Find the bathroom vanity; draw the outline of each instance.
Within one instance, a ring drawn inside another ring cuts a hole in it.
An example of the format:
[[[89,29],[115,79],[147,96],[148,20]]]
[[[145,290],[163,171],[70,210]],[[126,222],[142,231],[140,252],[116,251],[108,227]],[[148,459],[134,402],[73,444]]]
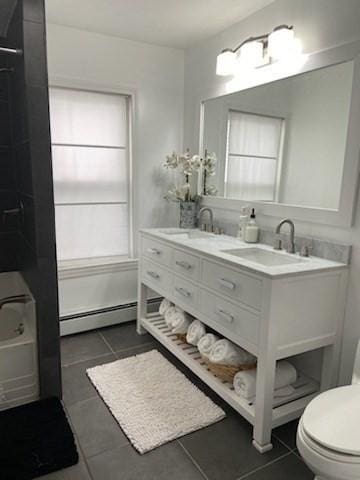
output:
[[[298,255],[274,251],[271,247],[259,244],[251,246],[233,237],[208,233],[195,230],[176,229],[142,229],[140,240],[139,294],[137,327],[138,333],[149,332],[183,362],[211,388],[254,426],[253,444],[262,453],[271,449],[271,429],[300,416],[308,402],[320,392],[333,386],[337,379],[338,356],[342,330],[347,273],[347,265],[315,257],[303,258]],[[183,343],[172,334],[159,314],[147,313],[147,296],[150,289],[169,299],[212,329],[257,357],[257,380],[255,405],[234,393],[233,385],[220,380],[207,369],[196,347]],[[317,349],[323,349],[321,377],[316,380],[305,375],[300,375],[293,395],[273,399],[276,361],[312,351]]]

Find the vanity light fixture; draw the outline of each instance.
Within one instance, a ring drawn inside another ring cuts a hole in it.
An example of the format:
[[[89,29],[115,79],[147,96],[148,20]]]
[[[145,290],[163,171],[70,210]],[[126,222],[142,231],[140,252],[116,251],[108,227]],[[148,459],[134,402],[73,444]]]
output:
[[[301,43],[299,39],[295,37],[293,26],[281,25],[275,28],[272,32],[262,35],[248,38],[234,49],[224,49],[217,57],[216,74],[220,76],[225,76],[234,75],[238,69],[249,69],[267,65],[275,61],[287,60],[293,56],[301,53]]]

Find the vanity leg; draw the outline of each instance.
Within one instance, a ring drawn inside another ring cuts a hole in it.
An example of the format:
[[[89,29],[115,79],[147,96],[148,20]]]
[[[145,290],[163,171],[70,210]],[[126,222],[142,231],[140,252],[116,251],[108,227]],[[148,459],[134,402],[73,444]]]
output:
[[[141,318],[145,318],[147,315],[147,287],[140,281],[139,280],[138,289],[138,295],[137,318],[137,332],[140,336],[146,333],[146,331],[141,324]]]
[[[330,345],[323,348],[323,356],[321,376],[320,387],[321,392],[325,391],[333,387],[334,383],[334,378],[335,356],[335,345]]]
[[[275,356],[267,352],[267,354],[259,356],[257,368],[256,398],[255,409],[255,419],[253,435],[253,445],[260,453],[264,453],[272,449],[271,437],[272,427],[273,396],[276,364]]]

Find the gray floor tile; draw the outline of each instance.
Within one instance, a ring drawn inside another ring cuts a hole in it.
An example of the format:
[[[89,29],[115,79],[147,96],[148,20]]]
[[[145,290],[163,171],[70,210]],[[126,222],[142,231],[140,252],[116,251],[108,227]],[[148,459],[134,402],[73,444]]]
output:
[[[77,465],[46,475],[38,478],[44,480],[92,480],[89,474],[86,466],[84,462],[80,461]]]
[[[238,415],[228,415],[226,419],[216,424],[183,437],[179,440],[184,446],[191,456],[197,463],[205,473],[210,480],[233,480],[254,470],[279,457],[289,451],[282,444],[273,438],[273,450],[264,454],[260,454],[252,445],[252,426]]]
[[[69,415],[79,441],[83,452],[86,457],[92,456],[109,449],[113,449],[128,444],[127,438],[124,434],[116,421],[100,397],[94,397],[94,398],[80,402],[68,408]]]
[[[298,419],[283,425],[273,430],[273,434],[280,440],[283,442],[292,450],[296,448],[296,438],[297,428],[299,421]]]
[[[119,325],[110,327],[104,328],[99,331],[104,337],[114,351],[119,351],[153,342],[153,338],[150,334],[138,335],[136,331],[136,326],[135,322],[128,322]]]
[[[61,355],[62,365],[67,365],[93,358],[97,356],[104,355],[112,352],[97,331],[93,331],[64,337],[61,340]]]
[[[294,454],[290,453],[290,454],[279,460],[245,477],[244,480],[268,480],[272,479],[277,480],[313,480],[314,475],[302,461]]]
[[[138,454],[132,446],[128,446],[108,451],[89,459],[89,467],[94,480],[204,480],[204,478],[177,442],[173,442],[143,455]]]
[[[136,355],[137,355],[148,352],[154,349],[159,350],[157,343],[153,342],[152,343],[148,343],[143,345],[138,346],[116,352],[117,359],[121,359]]]
[[[76,363],[62,368],[63,394],[63,399],[64,403],[67,407],[81,401],[97,396],[97,393],[95,389],[92,385],[86,374],[86,369],[89,368],[116,360],[115,355],[111,354],[92,359],[87,361]]]

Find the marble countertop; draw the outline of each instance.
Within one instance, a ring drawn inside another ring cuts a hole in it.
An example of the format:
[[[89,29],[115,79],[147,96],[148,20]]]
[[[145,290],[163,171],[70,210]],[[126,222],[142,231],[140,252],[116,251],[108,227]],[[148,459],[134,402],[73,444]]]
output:
[[[228,265],[239,266],[253,274],[260,274],[272,278],[279,278],[301,274],[320,272],[338,269],[345,269],[349,267],[346,264],[312,256],[308,257],[301,257],[298,253],[294,254],[289,254],[285,251],[275,251],[271,246],[259,243],[255,244],[250,244],[232,236],[224,235],[217,235],[196,230],[190,230],[175,228],[154,228],[152,229],[142,229],[141,232],[143,233],[171,243],[175,246],[184,247],[195,253],[202,253],[215,259],[220,260]],[[277,265],[266,265],[250,259],[235,255],[227,251],[236,250],[236,253],[242,255],[241,249],[245,254],[250,253],[249,249],[256,249],[255,254],[260,250],[270,253],[265,255],[270,262],[292,262],[287,264]]]

